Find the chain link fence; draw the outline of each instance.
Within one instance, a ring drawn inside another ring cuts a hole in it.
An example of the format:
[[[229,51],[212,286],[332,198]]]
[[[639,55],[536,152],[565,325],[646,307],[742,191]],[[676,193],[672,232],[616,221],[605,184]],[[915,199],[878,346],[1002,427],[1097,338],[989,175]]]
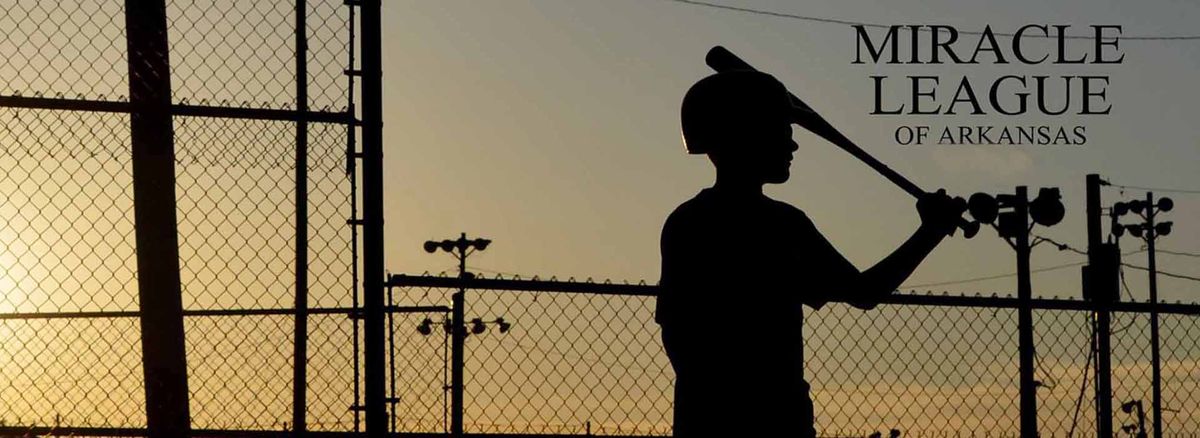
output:
[[[660,344],[657,325],[653,320],[655,297],[573,293],[548,293],[474,289],[467,292],[465,318],[473,334],[466,339],[464,425],[467,433],[639,435],[666,435],[671,431],[673,373]],[[398,432],[440,432],[448,430],[449,367],[447,314],[432,317],[434,331],[427,335],[417,330],[426,316],[415,314],[393,321],[397,406]],[[447,305],[455,289],[397,287],[394,292],[395,304],[406,306]],[[501,333],[497,318],[501,318],[511,327]]]
[[[192,426],[199,431],[292,431],[297,389],[306,390],[306,426],[310,431],[361,431],[361,334],[357,317],[358,263],[354,158],[353,8],[340,0],[281,1],[175,0],[166,2],[172,72],[177,218]],[[42,1],[0,0],[0,134],[0,434],[139,435],[146,426],[137,276],[124,2],[119,0]],[[474,287],[468,293],[466,313],[472,333],[466,343],[464,414],[468,432],[486,434],[669,435],[674,379],[653,320],[653,287],[553,282],[521,283],[538,287]],[[1000,300],[903,296],[871,313],[835,305],[806,316],[807,367],[820,431],[829,436],[860,436],[893,428],[919,436],[1018,435],[1016,310]],[[412,277],[390,288],[388,379],[392,431],[439,434],[448,430],[451,365],[444,307],[455,289],[436,277]],[[1035,312],[1039,424],[1047,436],[1095,434],[1091,314],[1077,302],[1045,301]],[[1179,306],[1161,316],[1164,423],[1167,434],[1200,434],[1199,322],[1197,306]],[[1149,405],[1150,369],[1147,313],[1127,309],[1113,314],[1112,374],[1115,406],[1134,400]],[[307,375],[298,388],[294,377],[296,345],[307,345]],[[308,296],[307,331],[297,336],[296,290]],[[713,323],[754,336],[744,322],[753,315],[730,314]],[[304,63],[297,63],[297,13],[304,15]],[[1115,409],[1116,426],[1137,423],[1134,414]],[[305,163],[303,193],[296,181],[298,163]],[[307,214],[298,219],[297,199],[307,200]],[[302,93],[309,113],[298,113]],[[301,74],[308,87],[297,93]],[[298,132],[306,138],[298,155]]]
[[[468,433],[660,436],[670,434],[674,374],[661,346],[658,326],[653,321],[654,287],[554,281],[523,281],[499,278],[468,283],[464,317],[469,330],[477,317],[485,324],[466,338],[464,424]],[[896,429],[910,436],[1019,436],[1019,368],[1017,310],[1012,298],[900,295],[870,312],[838,304],[805,314],[806,375],[812,386],[818,432],[823,436],[860,437]],[[1046,436],[1087,436],[1096,434],[1095,375],[1091,338],[1092,314],[1080,300],[1036,300],[1034,315],[1039,430]],[[446,352],[448,330],[442,330],[445,319],[432,319],[435,330],[426,335],[418,329],[426,316],[414,315],[393,321],[398,432],[440,433],[447,430],[450,357]],[[1161,315],[1165,432],[1168,436],[1196,433],[1198,381],[1200,306],[1184,305]],[[1150,427],[1149,317],[1143,310],[1121,309],[1113,314],[1112,378],[1115,428],[1137,423],[1136,413],[1123,413],[1120,404],[1139,399],[1146,407],[1146,428]],[[394,276],[394,305],[450,304],[457,278]],[[754,336],[752,311],[715,316],[713,326]],[[501,318],[512,327],[502,333],[494,319]],[[736,376],[756,385],[755,376]]]
[[[272,1],[168,0],[166,6],[170,54],[176,177],[175,193],[192,428],[283,431],[293,428],[294,360],[296,342],[308,342],[307,425],[309,430],[352,431],[356,428],[355,324],[351,317],[356,272],[354,217],[355,175],[348,171],[348,144],[354,134],[351,86],[352,8],[341,0]],[[27,430],[94,428],[90,433],[123,434],[146,427],[135,244],[125,1],[121,0],[42,1],[0,0],[0,58],[0,187],[0,426],[11,433]],[[298,266],[306,271],[309,307],[307,339],[295,339]],[[304,14],[305,63],[297,64],[297,14]],[[299,77],[306,77],[306,113],[299,113]],[[297,165],[303,161],[307,192],[298,193]],[[303,158],[297,155],[298,128],[307,136]],[[308,201],[307,216],[297,219],[297,197]],[[298,263],[298,240],[307,241],[306,263]]]

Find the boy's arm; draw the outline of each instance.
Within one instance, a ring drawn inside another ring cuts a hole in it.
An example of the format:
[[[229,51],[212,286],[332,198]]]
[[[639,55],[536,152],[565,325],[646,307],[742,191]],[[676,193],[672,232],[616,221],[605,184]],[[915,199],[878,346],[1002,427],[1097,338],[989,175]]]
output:
[[[904,280],[908,278],[930,252],[947,236],[955,230],[957,222],[965,209],[965,203],[960,199],[951,199],[942,189],[935,193],[930,193],[918,200],[917,207],[923,222],[914,233],[898,248],[878,263],[861,273],[852,280],[850,287],[846,288],[850,295],[848,299],[849,303],[857,308],[868,309],[874,308],[884,298],[894,292]]]
[[[847,300],[852,306],[862,309],[871,309],[878,305],[884,298],[894,292],[946,235],[922,225],[898,248],[882,260],[853,279],[851,287],[847,288],[848,294]]]

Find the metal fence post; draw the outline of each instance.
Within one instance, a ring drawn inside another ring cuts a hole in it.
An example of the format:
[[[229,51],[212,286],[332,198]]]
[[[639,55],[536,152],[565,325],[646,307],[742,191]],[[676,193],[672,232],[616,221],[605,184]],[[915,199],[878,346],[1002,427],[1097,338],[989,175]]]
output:
[[[1157,272],[1155,250],[1155,242],[1158,236],[1155,227],[1155,216],[1157,212],[1153,192],[1147,192],[1146,197],[1146,227],[1148,251],[1149,288],[1150,314],[1151,359],[1152,373],[1152,422],[1154,438],[1162,438],[1161,397],[1161,366],[1158,300],[1157,285]]]
[[[1098,310],[1094,315],[1093,333],[1097,340],[1096,347],[1096,391],[1095,399],[1097,418],[1097,435],[1106,438],[1113,436],[1112,425],[1110,343],[1110,323],[1109,298],[1100,290],[1108,290],[1111,285],[1101,284],[1102,280],[1099,275],[1096,275],[1084,286],[1092,290],[1084,292],[1096,300]],[[1101,201],[1100,196],[1101,181],[1098,174],[1088,174],[1086,178],[1086,217],[1088,245],[1088,267],[1103,266],[1102,257]]]
[[[1030,272],[1030,255],[1028,198],[1026,186],[1018,186],[1015,190],[1014,208],[1019,230],[1015,238],[1016,244],[1018,281],[1018,298],[1020,306],[1018,310],[1019,372],[1021,437],[1032,438],[1038,436],[1037,421],[1037,384],[1034,377],[1035,359],[1035,349],[1032,322],[1032,296]]]
[[[293,382],[293,432],[298,435],[304,434],[307,428],[306,419],[308,300],[308,189],[307,171],[308,167],[307,78],[307,9],[306,0],[295,0],[295,67],[296,109],[299,115],[296,123],[295,168],[295,221],[296,225],[295,246],[296,255],[295,266],[296,275],[295,294]]]
[[[175,162],[166,12],[165,0],[126,0],[125,11],[129,85],[130,123],[137,265],[148,434],[152,437],[185,437],[189,432],[188,391],[179,261],[175,190]]]
[[[386,384],[384,320],[384,253],[383,218],[382,119],[381,0],[361,0],[362,117],[363,245],[364,365],[366,433],[372,437],[381,437],[387,433],[388,424],[385,392]]]
[[[461,288],[452,296],[451,339],[451,428],[450,432],[452,437],[462,437],[464,432],[463,423],[464,419],[463,414],[464,405],[463,400],[464,355],[466,328],[464,323],[465,305],[465,289]]]

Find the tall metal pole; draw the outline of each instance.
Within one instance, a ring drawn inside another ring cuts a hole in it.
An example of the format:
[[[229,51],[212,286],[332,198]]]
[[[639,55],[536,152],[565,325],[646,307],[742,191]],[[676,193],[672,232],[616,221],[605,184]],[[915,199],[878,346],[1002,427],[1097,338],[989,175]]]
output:
[[[175,190],[175,159],[172,128],[169,50],[165,0],[126,0],[125,5],[129,83],[130,122],[137,272],[139,295],[143,366],[148,433],[150,437],[186,437],[189,432],[188,387],[179,263]]]
[[[301,117],[296,121],[295,170],[295,222],[296,226],[295,245],[295,272],[296,276],[295,295],[293,377],[292,429],[296,435],[305,434],[306,428],[308,299],[308,182],[307,177],[308,159],[308,125],[305,115],[308,109],[307,94],[307,67],[306,0],[295,0],[295,66],[296,108]]]
[[[1147,192],[1146,197],[1147,224],[1146,235],[1148,250],[1149,289],[1149,297],[1151,306],[1150,315],[1150,325],[1152,368],[1152,425],[1154,438],[1162,438],[1161,407],[1161,376],[1159,326],[1156,261],[1155,252],[1155,241],[1157,237],[1154,220],[1155,219],[1156,209],[1152,192]]]
[[[1108,309],[1108,297],[1101,291],[1106,289],[1107,285],[1102,285],[1098,278],[1089,281],[1087,287],[1091,288],[1090,296],[1095,297],[1098,309],[1093,316],[1093,333],[1097,340],[1096,363],[1096,389],[1095,400],[1097,416],[1097,433],[1099,437],[1109,438],[1113,437],[1112,426],[1110,340],[1110,315]],[[1103,231],[1100,224],[1101,217],[1100,178],[1098,174],[1088,174],[1086,178],[1086,211],[1088,246],[1088,266],[1101,266],[1101,248]]]
[[[388,340],[387,345],[388,367],[388,393],[387,400],[389,409],[388,415],[390,423],[389,433],[397,433],[397,412],[396,410],[399,400],[396,395],[395,350],[395,336],[394,311],[386,312],[387,334]],[[386,305],[389,307],[396,305],[393,298],[393,287],[389,284],[386,288]]]
[[[383,437],[387,432],[388,424],[385,393],[386,379],[384,333],[384,260],[383,211],[382,126],[381,0],[361,0],[362,37],[361,41],[362,109],[363,252],[364,342],[365,418],[368,437]]]
[[[1015,238],[1016,242],[1018,283],[1018,299],[1020,303],[1018,318],[1019,332],[1019,355],[1021,436],[1028,438],[1038,437],[1037,422],[1037,389],[1034,375],[1035,363],[1035,349],[1032,322],[1032,292],[1030,274],[1030,253],[1028,199],[1027,188],[1019,185],[1015,191],[1014,212],[1018,222],[1019,230]]]
[[[359,264],[359,227],[353,224],[350,228],[351,236],[351,249],[352,259],[350,268],[352,274],[351,307],[354,313],[351,318],[352,333],[353,403],[351,407],[353,419],[353,432],[357,433],[361,431],[362,412],[360,404],[362,394],[361,363],[359,330],[361,321],[357,314],[359,310],[360,275]],[[355,74],[350,73],[355,70],[356,46],[355,29],[357,25],[356,18],[356,5],[348,4],[347,71],[347,111],[352,117],[356,115],[355,94]],[[352,124],[347,127],[346,144],[347,148],[346,163],[346,171],[350,185],[350,220],[358,220],[359,209],[358,188],[358,177],[356,173],[356,164],[357,154],[356,137],[357,133]]]
[[[452,298],[452,315],[451,378],[451,437],[462,437],[464,432],[463,427],[463,412],[464,406],[463,399],[464,349],[466,330],[464,322],[465,314],[465,288],[461,286]],[[466,269],[466,246],[461,244],[458,248],[459,270],[459,279],[463,281],[467,280]],[[460,241],[466,241],[466,236],[464,232],[460,237]]]

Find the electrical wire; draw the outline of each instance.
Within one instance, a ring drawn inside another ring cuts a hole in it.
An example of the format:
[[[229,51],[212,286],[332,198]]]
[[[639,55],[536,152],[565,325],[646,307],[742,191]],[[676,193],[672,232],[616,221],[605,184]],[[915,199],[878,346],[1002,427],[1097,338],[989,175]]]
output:
[[[1066,244],[1060,243],[1052,239],[1040,236],[1034,236],[1037,238],[1051,243],[1059,247],[1060,250],[1066,250],[1083,255],[1088,254],[1083,251]],[[1169,277],[1180,279],[1200,282],[1200,277],[1179,274],[1158,270],[1156,273]],[[1200,254],[1181,252],[1168,251],[1156,249],[1156,253],[1162,253],[1195,257],[1200,257]],[[1125,263],[1121,263],[1122,266],[1128,267],[1145,271],[1150,271],[1145,267]],[[1144,245],[1141,249],[1134,251],[1122,253],[1122,256],[1130,255],[1135,253],[1147,251],[1147,249]]]
[[[1069,251],[1081,255],[1088,255],[1086,251],[1077,248],[1068,244],[1062,243],[1047,237],[1036,235],[1032,236],[1037,240],[1046,241],[1056,246],[1061,251]],[[1126,256],[1148,251],[1148,246],[1143,245],[1137,250],[1133,250],[1122,253],[1121,256]]]
[[[1127,284],[1125,274],[1123,267],[1121,267],[1118,271],[1120,282],[1122,289],[1125,293],[1130,302],[1135,301],[1131,291]]]
[[[1012,277],[1017,276],[1017,272],[1001,274],[963,279],[940,282],[911,285],[903,285],[899,288],[916,288],[937,286],[961,284]],[[1088,263],[1085,261],[1081,262],[1077,262],[1050,266],[1031,270],[1030,273],[1036,273],[1052,271],[1071,267],[1084,265]]]
[[[1015,277],[1018,272],[1008,272],[1008,274],[1000,274],[981,277],[965,278],[961,280],[953,280],[933,283],[913,284],[903,284],[899,288],[910,289],[939,286],[949,286],[953,284],[971,283],[992,280],[999,280],[1002,278]],[[1047,241],[1051,244],[1057,246],[1059,251],[1068,251],[1087,256],[1087,252],[1074,247],[1043,236],[1034,235],[1034,238]],[[1045,268],[1041,268],[1030,270],[1030,274],[1037,274],[1037,272],[1043,272],[1063,269],[1086,265],[1088,262],[1077,262],[1058,265],[1045,266]],[[1137,253],[1146,251],[1145,246],[1138,250],[1123,252],[1120,256],[1130,256]]]
[[[1061,243],[1053,239],[1047,237],[1034,235],[1036,241],[1045,241],[1050,243],[1054,245],[1061,251],[1070,251],[1082,255],[1087,255],[1087,252],[1080,250],[1069,245],[1064,243]]]
[[[893,26],[881,24],[813,16],[809,16],[721,4],[695,0],[666,0],[676,3],[742,13],[814,22],[889,29]],[[1121,36],[1120,38],[1126,40],[1155,40],[1159,41],[1182,40],[1200,40],[1200,35],[1181,35],[1179,36]],[[1070,35],[1063,35],[1062,39],[1094,39],[1094,36]],[[1024,37],[1049,39],[1058,37],[1056,36],[1031,34]],[[981,35],[985,32],[975,31],[958,31],[959,34],[974,35]],[[992,32],[994,36],[1014,37],[1014,33]],[[924,32],[929,30],[925,28],[920,29]]]
[[[1042,382],[1040,386],[1048,390],[1054,390],[1058,384],[1059,380],[1043,368],[1041,356],[1034,352],[1034,363],[1037,371],[1043,375],[1046,382]]]
[[[1110,183],[1106,185],[1116,188],[1123,189],[1158,192],[1181,194],[1200,194],[1200,189],[1189,189],[1167,188],[1155,187],[1135,186],[1115,184]]]
[[[1191,257],[1200,258],[1200,253],[1165,250],[1160,248],[1156,248],[1156,254],[1163,254],[1184,256]]]
[[[1126,294],[1130,302],[1134,301],[1131,291],[1126,282],[1124,269],[1122,268],[1118,271],[1121,288]],[[1131,317],[1129,322],[1120,328],[1114,329],[1110,329],[1110,334],[1117,334],[1129,329],[1137,321],[1136,317]]]
[[[1082,381],[1075,405],[1074,412],[1072,418],[1072,423],[1067,437],[1072,438],[1077,427],[1079,415],[1088,384],[1089,370],[1094,358],[1096,354],[1096,340],[1095,336],[1091,336],[1087,358],[1082,374]]]
[[[1159,270],[1155,270],[1157,274],[1173,278],[1185,280],[1200,282],[1200,277],[1191,276],[1182,274],[1178,274]],[[1149,271],[1149,268],[1141,266],[1123,263],[1120,265],[1144,271]]]

